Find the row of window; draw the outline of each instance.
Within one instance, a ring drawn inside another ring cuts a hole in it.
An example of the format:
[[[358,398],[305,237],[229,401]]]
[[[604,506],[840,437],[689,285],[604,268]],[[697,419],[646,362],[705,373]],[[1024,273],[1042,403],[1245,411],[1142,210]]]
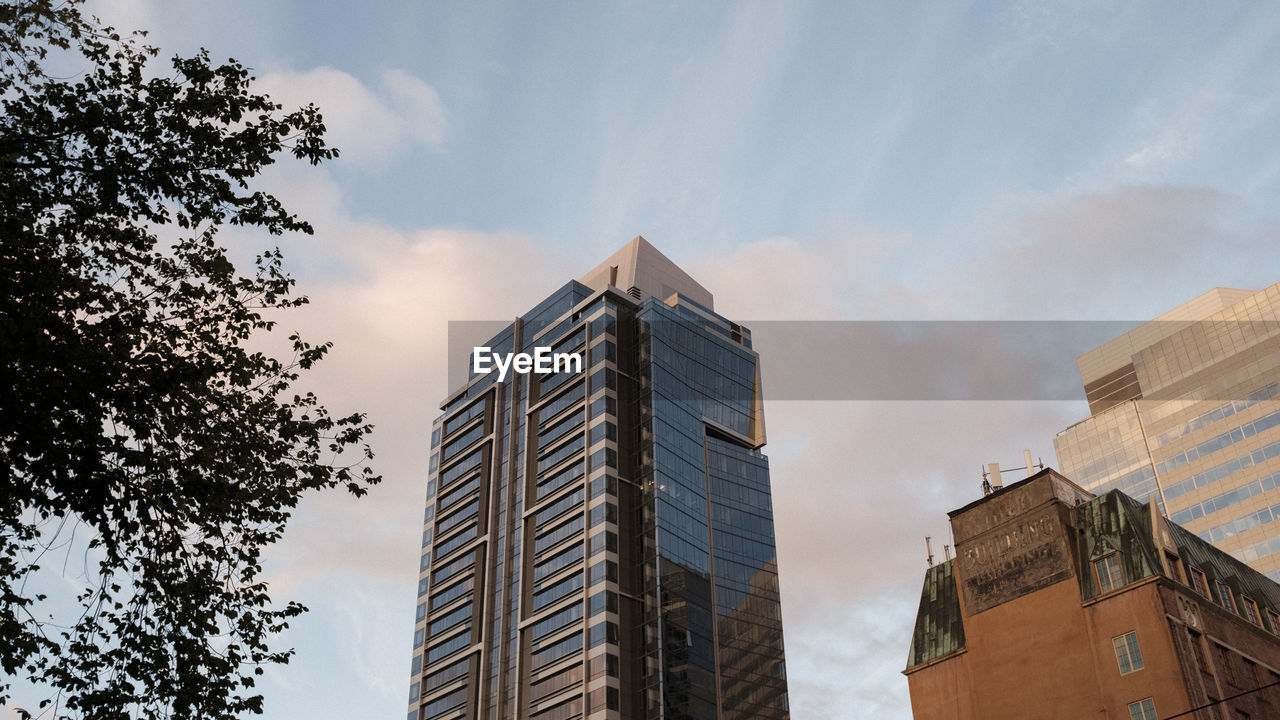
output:
[[[1230,587],[1224,580],[1218,579],[1216,585],[1218,604],[1231,612],[1241,616],[1255,625],[1280,636],[1280,614],[1270,608],[1266,609],[1266,621],[1265,624],[1257,602],[1246,595],[1240,595],[1240,603],[1236,604],[1235,595]],[[1126,582],[1118,553],[1112,553],[1093,562],[1094,570],[1098,585],[1099,593],[1103,594],[1122,587]],[[1197,568],[1190,567],[1190,584],[1193,589],[1204,597],[1212,599],[1206,574]],[[1175,579],[1186,582],[1181,576],[1181,563],[1177,557],[1170,554],[1168,560],[1173,569]]]
[[[1156,465],[1157,473],[1162,474],[1204,457],[1224,448],[1237,443],[1280,424],[1280,410],[1228,431],[1179,453],[1173,455]]]
[[[1280,471],[1213,497],[1177,512],[1170,514],[1169,519],[1178,524],[1183,525],[1209,514],[1226,508],[1267,491],[1280,487]]]
[[[441,461],[446,462],[481,438],[486,434],[482,422],[455,439],[445,443],[441,451]]]
[[[472,658],[467,657],[432,673],[425,678],[423,692],[430,692],[446,686],[468,674]]]
[[[1252,362],[1241,365],[1231,370],[1224,372],[1205,384],[1200,385],[1177,397],[1158,403],[1155,407],[1143,410],[1143,421],[1150,425],[1175,413],[1180,412],[1194,403],[1226,396],[1229,390],[1242,383],[1253,380],[1280,366],[1280,352],[1272,352]]]
[[[573,686],[580,685],[583,680],[583,666],[579,663],[563,669],[554,674],[534,682],[531,686],[530,699],[535,702],[550,695]]]
[[[1272,383],[1251,393],[1242,399],[1230,400],[1172,429],[1160,434],[1153,439],[1153,446],[1157,448],[1233,415],[1261,402],[1280,395],[1280,383]]]
[[[575,437],[543,455],[543,449],[539,448],[539,458],[537,462],[537,470],[539,474],[581,452],[585,445],[585,436],[580,433]]]
[[[468,604],[450,612],[433,621],[429,627],[429,636],[434,637],[465,622],[468,623],[472,620],[472,606]]]
[[[453,482],[473,472],[478,472],[482,462],[483,447],[465,457],[441,473],[440,480],[440,491],[444,492]]]
[[[577,544],[545,560],[540,561],[534,568],[533,575],[534,582],[537,583],[567,568],[581,563],[584,556],[584,549],[582,544]]]
[[[1120,674],[1125,675],[1144,669],[1144,664],[1136,631],[1112,638],[1113,646]],[[1155,709],[1153,698],[1146,698],[1127,705],[1131,720],[1158,720]],[[1239,686],[1231,661],[1230,653],[1224,646],[1214,644],[1219,656],[1217,662],[1224,675],[1223,679],[1233,685]],[[1200,640],[1198,634],[1193,633],[1190,639],[1195,654],[1202,668],[1206,669],[1199,644]],[[1255,676],[1257,671],[1256,664],[1248,663],[1254,666]],[[1237,715],[1234,719],[1246,716]]]
[[[1166,501],[1226,478],[1235,473],[1274,458],[1280,456],[1280,441],[1276,441],[1251,452],[1221,463],[1165,488],[1163,494]]]
[[[464,555],[444,565],[437,567],[433,573],[431,582],[434,584],[439,584],[457,575],[462,572],[474,567],[477,559],[475,551]],[[422,588],[420,585],[420,592]]]
[[[580,479],[585,473],[585,466],[581,463],[573,463],[554,474],[540,479],[537,488],[537,502],[540,502],[558,490]]]
[[[579,488],[544,507],[535,514],[533,520],[537,532],[541,533],[544,526],[572,510],[581,506],[585,497],[585,488]]]
[[[552,547],[583,531],[584,522],[581,515],[576,515],[564,523],[538,536],[535,541],[535,554],[539,554]]]
[[[478,526],[472,525],[449,539],[435,545],[435,558],[438,560],[476,539],[478,535]]]
[[[1268,607],[1265,611],[1266,623],[1256,601],[1242,594],[1238,605],[1235,599],[1235,595],[1230,587],[1224,580],[1218,579],[1216,585],[1219,605],[1232,612],[1243,617],[1255,626],[1268,630],[1274,634],[1280,634],[1280,614]],[[1207,578],[1204,572],[1191,566],[1190,571],[1191,587],[1204,597],[1212,599]]]
[[[479,472],[471,479],[456,485],[440,495],[439,505],[442,512],[455,505],[469,498],[478,492],[480,477]]]
[[[580,571],[544,589],[535,592],[533,596],[533,611],[537,612],[550,605],[584,588],[584,576]]]
[[[486,400],[482,399],[477,401],[467,408],[456,415],[451,417],[443,423],[443,432],[446,437],[466,425],[474,419],[482,416],[486,408]]]
[[[538,449],[548,447],[571,431],[581,426],[585,421],[585,414],[580,408],[578,411],[567,414],[566,416],[539,430],[538,439]]]
[[[535,643],[548,635],[582,619],[583,615],[583,605],[579,603],[574,603],[552,614],[530,626],[529,635]]]
[[[449,515],[438,519],[436,529],[437,535],[443,535],[452,529],[477,518],[479,513],[479,503],[478,498]]]
[[[1280,503],[1256,511],[1215,526],[1199,533],[1199,537],[1207,542],[1214,543],[1271,522],[1280,518]]]

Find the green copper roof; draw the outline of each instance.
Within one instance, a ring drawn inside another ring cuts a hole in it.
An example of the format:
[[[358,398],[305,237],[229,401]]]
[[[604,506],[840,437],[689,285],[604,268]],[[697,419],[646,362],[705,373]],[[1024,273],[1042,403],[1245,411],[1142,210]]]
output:
[[[1246,595],[1263,608],[1280,613],[1280,586],[1269,578],[1232,556],[1219,550],[1189,531],[1171,522],[1167,522],[1185,565],[1198,569],[1205,574],[1210,586],[1214,602],[1223,603],[1218,595],[1217,581],[1224,581],[1235,593]]]
[[[929,568],[926,575],[908,660],[907,670],[922,665],[965,648],[965,641],[957,588],[954,577],[954,559]]]
[[[1073,524],[1082,531],[1080,560],[1084,565],[1078,573],[1083,601],[1098,596],[1094,573],[1086,565],[1112,552],[1119,552],[1126,584],[1163,573],[1151,525],[1151,517],[1146,505],[1117,490],[1113,490],[1073,509]],[[1213,601],[1222,605],[1216,582],[1222,580],[1238,595],[1246,595],[1264,608],[1280,611],[1280,586],[1238,559],[1214,547],[1199,537],[1166,519],[1161,519],[1167,524],[1184,565],[1204,572],[1209,582]]]
[[[1116,489],[1072,508],[1072,523],[1080,532],[1080,562],[1084,565],[1076,571],[1079,579],[1082,600],[1089,600],[1099,595],[1094,573],[1090,569],[1090,563],[1118,551],[1126,585],[1151,576],[1163,574],[1151,528],[1148,507]]]

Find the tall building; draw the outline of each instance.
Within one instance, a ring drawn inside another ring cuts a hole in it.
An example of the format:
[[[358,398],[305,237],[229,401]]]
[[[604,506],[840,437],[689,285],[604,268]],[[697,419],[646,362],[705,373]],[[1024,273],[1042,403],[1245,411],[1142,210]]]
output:
[[[491,354],[549,352],[582,354],[586,367],[545,374],[490,371],[476,374],[447,397],[433,426],[412,666],[409,720],[450,720],[457,718],[708,720],[789,717],[771,503],[758,365],[749,331],[713,312],[711,294],[639,236],[581,279],[567,283],[488,342]]]
[[[1276,580],[1280,580],[1280,517],[1280,283],[1259,291],[1216,288],[1082,355],[1078,364],[1092,415],[1058,434],[1054,444],[1062,472],[1095,493],[1114,488],[1141,499],[1154,496],[1169,518]]]
[[[927,570],[906,668],[914,720],[1259,720],[1280,717],[1280,585],[1164,518],[1154,503],[1144,504],[1115,489],[1096,497],[1050,468],[949,513],[957,557]]]

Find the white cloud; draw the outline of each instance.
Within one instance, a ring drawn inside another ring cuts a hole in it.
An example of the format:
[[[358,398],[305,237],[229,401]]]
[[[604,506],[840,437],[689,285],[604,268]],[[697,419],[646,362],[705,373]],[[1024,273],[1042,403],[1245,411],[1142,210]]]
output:
[[[306,500],[271,565],[281,597],[297,597],[317,610],[301,624],[331,634],[329,653],[310,647],[286,671],[298,678],[337,658],[371,667],[347,669],[380,696],[393,695],[407,659],[427,453],[426,431],[445,387],[447,320],[508,318],[524,311],[595,260],[558,254],[534,237],[450,229],[403,232],[348,217],[332,179],[307,169],[284,187],[287,203],[317,224],[307,289],[314,302],[292,324],[312,338],[336,340],[333,354],[309,379],[334,410],[366,409],[378,427],[374,442],[385,483],[359,502],[334,493]],[[950,541],[945,513],[977,497],[981,466],[988,461],[1020,462],[1024,446],[1052,465],[1052,434],[1085,414],[1083,403],[919,402],[772,402],[766,407],[793,708],[797,716],[907,718],[909,711],[903,669],[924,565],[923,536],[933,535],[935,553]],[[918,241],[906,235],[867,229],[832,230],[808,241],[766,237],[718,257],[675,257],[717,296],[717,309],[741,320],[843,318],[876,312],[878,317],[949,318],[993,308],[1050,308],[1097,295],[1122,308],[1152,290],[1120,281],[1145,261],[1187,282],[1199,268],[1195,247],[1220,233],[1216,220],[1226,200],[1214,192],[1192,188],[1140,187],[1046,201],[1008,217],[989,243],[972,249],[972,263],[925,286],[906,289],[887,279],[887,268],[918,251]],[[1012,303],[1027,292],[1027,283],[1001,282],[1015,270],[1051,266],[1059,281],[1053,292]],[[352,654],[374,626],[392,628],[363,659]],[[358,593],[333,593],[333,585],[353,585],[390,601],[367,604]],[[282,680],[274,703],[295,693]],[[1112,258],[1119,266],[1097,266],[1098,257]],[[1153,247],[1170,257],[1149,261]],[[389,675],[390,688],[373,680]]]
[[[812,238],[770,237],[744,243],[729,252],[694,258],[686,266],[691,275],[714,294],[717,311],[738,320],[794,320],[843,319],[866,316],[883,319],[919,316],[926,312],[884,272],[884,263],[899,253],[908,252],[913,240],[906,236],[873,228],[832,228]]]
[[[447,338],[449,320],[511,318],[531,307],[582,268],[528,236],[442,228],[407,233],[350,217],[339,188],[323,168],[278,169],[267,180],[290,208],[314,223],[315,238],[287,238],[285,247],[311,303],[280,318],[282,335],[297,331],[311,341],[333,340],[331,355],[305,375],[301,388],[313,390],[335,415],[364,410],[376,428],[370,442],[377,455],[373,466],[385,480],[358,501],[340,490],[305,497],[300,504],[282,542],[269,551],[266,566],[274,598],[298,600],[313,609],[278,641],[300,649],[288,666],[273,668],[264,687],[271,708],[323,706],[323,711],[341,714],[347,702],[364,702],[350,711],[369,717],[401,710],[408,684],[408,668],[431,422],[446,391]],[[315,694],[316,678],[354,678],[357,690],[322,702]],[[227,241],[248,242],[233,228]],[[382,699],[377,707],[367,705],[371,695]]]
[[[1198,143],[1198,139],[1186,133],[1170,128],[1161,133],[1156,139],[1144,142],[1134,151],[1125,157],[1125,163],[1143,170],[1160,170],[1174,165],[1190,155]]]
[[[447,112],[436,91],[432,86],[402,70],[391,69],[383,72],[378,87],[374,89],[344,71],[326,66],[304,71],[282,70],[268,72],[259,78],[258,87],[287,109],[314,103],[320,108],[327,128],[326,140],[341,151],[339,163],[349,163],[366,170],[379,168],[416,149],[442,150],[447,124]]]
[[[1020,466],[1024,447],[1052,466],[1052,435],[1085,412],[1083,403],[923,402],[767,402],[766,406],[771,474],[792,710],[795,716],[854,720],[869,717],[908,720],[910,713],[904,668],[925,566],[924,536],[931,536],[938,560],[951,540],[946,513],[980,497],[981,468],[987,461]]]

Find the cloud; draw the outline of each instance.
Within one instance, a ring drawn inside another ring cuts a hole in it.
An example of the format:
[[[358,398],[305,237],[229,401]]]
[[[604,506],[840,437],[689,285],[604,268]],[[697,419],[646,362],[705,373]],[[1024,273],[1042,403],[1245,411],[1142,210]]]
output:
[[[496,235],[444,229],[403,234],[373,225],[341,224],[341,241],[328,236],[329,229],[319,228],[320,241],[338,243],[336,249],[357,272],[309,286],[310,305],[294,313],[287,326],[314,340],[332,340],[335,346],[328,357],[308,374],[306,381],[334,412],[365,411],[376,428],[372,442],[384,483],[357,503],[339,494],[315,495],[300,511],[283,547],[279,580],[299,585],[346,573],[384,581],[408,580],[416,563],[429,451],[429,427],[446,392],[448,321],[458,319],[515,317],[559,286],[554,280],[540,284],[535,279],[569,277],[557,255],[543,251],[533,239],[523,235]]]
[[[1165,185],[1123,185],[1101,190],[1020,200],[1015,206],[994,213],[975,232],[979,237],[952,272],[936,277],[934,287],[919,290],[944,299],[965,318],[1089,320],[1108,319],[1141,321],[1151,318],[1215,286],[1258,287],[1273,282],[1277,267],[1266,250],[1266,235],[1241,225],[1239,200],[1211,187]],[[1240,263],[1241,258],[1254,258],[1257,262]]]
[[[1172,128],[1167,128],[1156,139],[1143,142],[1137,149],[1125,157],[1125,163],[1141,170],[1160,170],[1174,165],[1189,156],[1198,144],[1198,138]]]
[[[336,340],[332,356],[309,379],[334,410],[366,409],[378,427],[374,442],[386,483],[358,502],[338,494],[313,496],[304,503],[270,566],[283,596],[295,596],[318,611],[302,623],[332,635],[331,647],[311,648],[288,671],[302,678],[323,657],[361,663],[369,690],[389,698],[397,691],[372,679],[404,677],[428,451],[426,431],[445,387],[447,320],[505,318],[522,312],[593,263],[553,251],[536,237],[442,228],[411,233],[353,219],[342,210],[341,195],[327,174],[298,174],[284,191],[290,205],[315,222],[318,234],[306,268],[312,302],[294,324],[308,336]],[[923,536],[932,536],[937,555],[950,540],[945,513],[978,497],[981,466],[990,461],[1019,465],[1023,447],[1052,465],[1052,436],[1087,412],[1082,402],[784,402],[771,395],[766,410],[793,711],[797,716],[904,718],[910,714],[903,667],[924,565]],[[955,272],[922,275],[928,282],[906,286],[888,278],[892,267],[919,252],[919,238],[866,227],[829,230],[813,238],[765,237],[718,256],[674,258],[717,295],[717,309],[742,320],[869,317],[951,318],[980,316],[982,310],[1042,314],[1127,307],[1154,289],[1131,282],[1135,267],[1154,268],[1199,290],[1200,244],[1229,236],[1221,221],[1231,199],[1201,188],[1143,186],[1044,200],[1010,213],[984,244],[970,249]],[[1005,278],[1039,265],[1054,268],[1044,289],[1028,281],[1004,282]],[[384,650],[358,658],[351,652],[376,626],[393,628],[385,638],[369,640]],[[352,585],[388,601],[370,605],[357,593],[333,590]]]
[[[326,136],[330,144],[341,150],[340,163],[353,165],[363,170],[377,169],[417,149],[442,151],[447,125],[447,112],[437,92],[432,86],[402,70],[392,69],[383,72],[376,91],[343,70],[325,66],[305,71],[281,70],[266,73],[259,78],[258,87],[287,109],[313,103],[320,108],[328,131]]]
[[[904,667],[925,567],[924,536],[931,536],[938,560],[951,540],[946,513],[980,497],[981,467],[990,461],[1019,467],[1024,447],[1052,466],[1052,435],[1085,413],[1084,403],[924,402],[807,403],[766,401],[773,500],[792,708],[795,717],[855,718],[910,718]]]
[[[269,550],[265,563],[274,598],[296,600],[311,608],[279,642],[300,650],[288,666],[271,670],[268,698],[274,708],[317,705],[316,678],[340,676],[355,679],[362,689],[346,698],[328,698],[318,710],[340,714],[344,702],[368,701],[370,693],[383,699],[377,711],[365,705],[349,709],[362,717],[400,708],[405,696],[428,460],[430,424],[445,393],[449,320],[511,318],[529,308],[583,269],[528,235],[443,228],[407,232],[350,217],[339,188],[323,168],[281,171],[268,178],[289,207],[314,223],[315,237],[287,239],[285,254],[291,257],[310,304],[281,317],[280,335],[296,331],[312,341],[332,340],[331,354],[305,375],[298,388],[313,390],[335,415],[362,410],[376,427],[371,442],[383,483],[358,500],[339,490],[304,497],[281,543]],[[250,243],[232,230],[229,241]]]
[[[904,234],[864,227],[838,227],[804,238],[774,236],[746,242],[727,252],[692,258],[686,267],[692,276],[713,292],[718,312],[744,320],[802,320],[905,317],[922,316],[923,312],[885,272],[885,263],[900,253],[908,252],[913,240]]]

